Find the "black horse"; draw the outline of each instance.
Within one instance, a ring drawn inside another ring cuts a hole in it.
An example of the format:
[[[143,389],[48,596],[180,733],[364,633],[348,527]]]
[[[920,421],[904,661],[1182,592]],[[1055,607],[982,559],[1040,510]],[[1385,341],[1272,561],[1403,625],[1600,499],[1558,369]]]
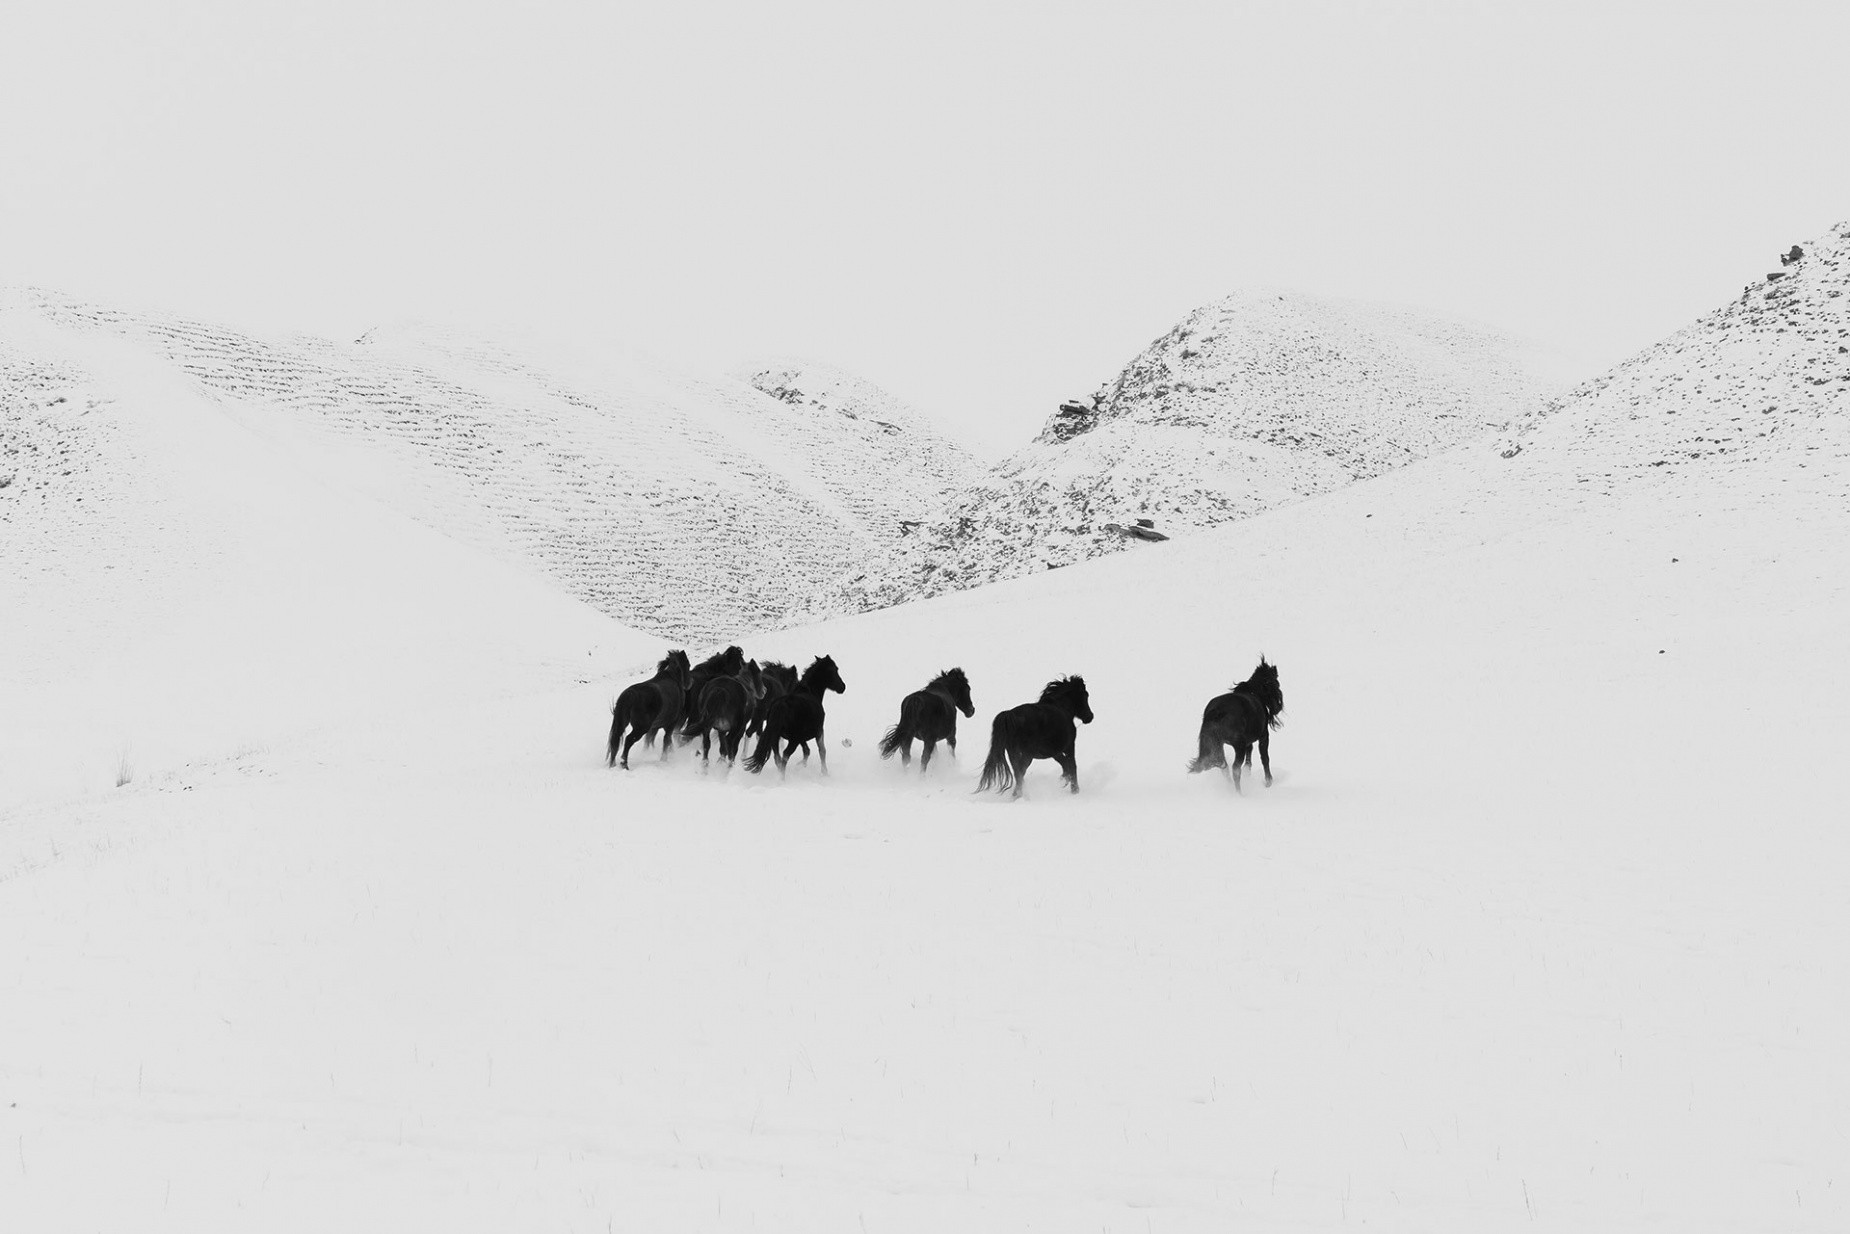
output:
[[[776,701],[795,690],[799,677],[798,670],[793,666],[772,661],[760,665],[760,678],[763,691],[754,706],[745,734],[757,738],[762,732],[765,720],[771,707]],[[803,743],[802,749],[807,763],[809,752],[808,743]]]
[[[698,730],[702,736],[702,761],[710,761],[714,733],[718,732],[721,758],[730,763],[734,762],[747,724],[762,690],[760,667],[756,661],[747,661],[737,674],[712,678],[704,687],[697,702]]]
[[[764,691],[754,709],[747,731],[749,735],[755,735],[762,730],[764,720],[772,702],[794,690],[799,677],[798,670],[793,666],[770,660],[760,665],[761,683]]]
[[[666,759],[671,745],[670,736],[683,713],[690,676],[689,658],[684,650],[673,650],[659,663],[655,676],[646,681],[631,685],[622,692],[613,708],[613,720],[607,750],[607,766],[621,765],[628,771],[628,754],[637,740],[646,738],[651,742],[656,731],[663,733],[662,757]],[[627,740],[623,740],[626,729],[630,730]]]
[[[1241,765],[1251,767],[1252,747],[1257,744],[1267,787],[1274,783],[1269,761],[1269,731],[1278,728],[1284,703],[1276,666],[1267,663],[1263,657],[1250,678],[1211,700],[1204,710],[1198,741],[1198,756],[1187,765],[1191,774],[1215,767],[1226,769],[1237,791],[1241,791]],[[1224,745],[1234,746],[1234,757],[1230,765],[1225,758]]]
[[[699,700],[707,683],[719,677],[737,675],[744,666],[744,654],[741,648],[735,645],[706,659],[692,669],[688,696],[690,701],[680,729],[682,742],[690,741],[701,732],[699,725],[700,717],[694,704]]]
[[[897,751],[901,756],[903,765],[910,765],[912,741],[922,739],[921,772],[927,768],[938,741],[944,740],[954,756],[956,748],[956,717],[959,710],[968,718],[974,713],[968,680],[961,667],[938,674],[923,690],[909,694],[902,702],[899,722],[886,733],[879,746],[880,757],[889,758]]]
[[[1048,683],[1038,702],[1021,705],[999,713],[992,723],[992,741],[976,791],[1013,789],[1013,797],[1021,797],[1026,770],[1034,759],[1054,759],[1061,765],[1063,779],[1075,794],[1078,790],[1075,755],[1076,721],[1091,723],[1094,718],[1083,678],[1073,676]]]
[[[774,755],[781,774],[785,772],[790,755],[798,745],[812,740],[816,741],[823,772],[827,773],[823,699],[826,691],[845,692],[845,685],[832,658],[826,655],[817,658],[804,672],[791,692],[773,702],[767,711],[762,731],[753,753],[744,764],[749,771],[757,774]],[[780,740],[786,744],[781,752],[776,749]]]

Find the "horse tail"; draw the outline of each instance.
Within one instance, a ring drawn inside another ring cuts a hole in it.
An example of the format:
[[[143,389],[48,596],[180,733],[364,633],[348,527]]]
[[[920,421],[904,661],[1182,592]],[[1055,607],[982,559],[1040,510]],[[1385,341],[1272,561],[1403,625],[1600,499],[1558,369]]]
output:
[[[683,712],[678,725],[679,735],[685,743],[700,735],[704,725],[704,717],[699,699],[690,690],[683,695]],[[664,732],[664,741],[668,740],[672,733]]]
[[[981,792],[993,788],[1006,791],[1014,785],[1013,771],[1007,756],[1008,736],[1008,717],[1006,712],[997,715],[992,723],[992,740],[980,777],[977,791]]]
[[[1226,766],[1223,748],[1213,725],[1204,717],[1199,736],[1197,757],[1189,762],[1187,769],[1191,774],[1214,768],[1222,768]]]
[[[620,742],[627,723],[621,715],[618,704],[613,704],[612,709],[613,718],[607,748],[607,767],[614,767],[618,758]]]
[[[767,716],[758,737],[757,743],[751,755],[743,761],[747,770],[755,774],[761,772],[774,753],[777,742],[781,739],[781,726],[775,712]]]
[[[879,744],[880,758],[890,759],[899,749],[902,744],[911,739],[911,734],[908,732],[902,715],[902,720],[887,731]]]

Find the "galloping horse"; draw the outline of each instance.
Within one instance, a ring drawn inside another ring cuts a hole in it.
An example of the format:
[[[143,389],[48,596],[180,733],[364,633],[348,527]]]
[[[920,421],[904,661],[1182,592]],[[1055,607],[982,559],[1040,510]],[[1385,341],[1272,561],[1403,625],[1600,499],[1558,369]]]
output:
[[[766,762],[775,756],[780,773],[785,773],[790,755],[798,745],[813,740],[817,743],[823,774],[827,773],[823,699],[825,691],[846,692],[833,658],[825,655],[817,658],[804,672],[791,692],[773,702],[767,710],[763,729],[753,753],[745,762],[746,769],[754,773],[761,772]],[[776,749],[780,740],[786,743],[781,753]]]
[[[721,757],[728,763],[734,762],[752,710],[762,692],[760,668],[756,661],[748,661],[737,674],[710,679],[700,694],[695,712],[702,743],[702,762],[710,761],[713,733],[719,732]]]
[[[879,746],[881,758],[890,758],[896,751],[901,755],[902,765],[910,765],[913,739],[922,740],[921,773],[928,767],[937,742],[945,741],[954,757],[956,748],[956,719],[958,710],[969,718],[974,712],[968,680],[961,667],[940,674],[921,690],[907,695],[902,702],[899,722],[886,733]]]
[[[793,666],[772,661],[760,665],[760,678],[763,692],[754,705],[745,735],[757,737],[762,733],[765,720],[770,708],[776,701],[794,690],[799,678],[798,670]],[[803,747],[806,763],[809,751],[806,742]]]
[[[1278,728],[1284,704],[1276,667],[1262,659],[1250,678],[1211,700],[1204,710],[1198,740],[1198,756],[1187,765],[1191,774],[1218,766],[1227,771],[1237,791],[1241,791],[1241,764],[1250,767],[1253,746],[1257,744],[1267,787],[1274,783],[1269,763],[1269,731]],[[1224,745],[1234,746],[1234,757],[1230,765],[1225,758]]]
[[[742,648],[734,645],[712,656],[693,667],[688,695],[689,702],[680,730],[682,743],[690,742],[700,731],[697,703],[706,685],[715,678],[738,674],[745,664]]]
[[[992,723],[992,742],[976,791],[1013,789],[1013,797],[1021,797],[1026,770],[1034,759],[1053,759],[1060,763],[1063,779],[1075,794],[1078,790],[1075,755],[1076,721],[1091,723],[1094,719],[1083,678],[1074,676],[1048,683],[1038,702],[1021,705],[999,713]]]
[[[662,757],[667,758],[671,745],[670,736],[683,711],[691,672],[686,651],[676,649],[660,661],[654,678],[626,687],[613,707],[613,721],[607,749],[607,766],[614,766],[620,761],[625,770],[629,769],[628,758],[630,750],[638,739],[652,739],[656,730],[663,733]],[[627,741],[623,740],[625,729],[631,729]]]

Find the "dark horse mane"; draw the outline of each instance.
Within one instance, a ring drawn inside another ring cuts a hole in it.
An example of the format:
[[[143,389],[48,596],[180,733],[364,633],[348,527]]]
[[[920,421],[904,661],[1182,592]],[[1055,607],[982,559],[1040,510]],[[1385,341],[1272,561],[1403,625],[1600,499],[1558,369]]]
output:
[[[1044,688],[1038,700],[1042,703],[1055,703],[1063,701],[1076,692],[1083,696],[1088,689],[1082,677],[1075,675],[1051,681]]]
[[[1275,730],[1281,727],[1284,701],[1276,667],[1268,663],[1262,655],[1259,665],[1247,680],[1231,687],[1229,692],[1244,695],[1251,698],[1261,707],[1269,727]]]
[[[742,668],[744,659],[743,649],[736,645],[728,647],[721,652],[714,654],[694,667],[694,671],[705,670],[716,670],[725,675],[736,673]]]
[[[927,684],[925,690],[932,691],[942,686],[956,696],[960,693],[966,697],[970,689],[968,678],[960,666],[940,673]]]
[[[819,683],[829,677],[836,675],[838,671],[832,657],[824,655],[816,658],[798,679],[797,688],[819,696],[824,692],[824,687]]]

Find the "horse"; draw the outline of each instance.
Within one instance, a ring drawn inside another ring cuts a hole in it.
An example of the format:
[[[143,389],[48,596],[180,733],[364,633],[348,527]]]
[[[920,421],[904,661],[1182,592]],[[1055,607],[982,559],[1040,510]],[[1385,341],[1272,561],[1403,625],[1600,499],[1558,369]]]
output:
[[[796,667],[771,660],[760,665],[761,683],[764,691],[753,710],[747,733],[754,736],[762,730],[764,720],[770,706],[775,700],[791,692],[796,686],[799,675]]]
[[[735,761],[744,731],[757,700],[763,691],[760,668],[755,660],[746,662],[737,674],[713,678],[706,684],[699,697],[696,710],[702,741],[702,762],[710,762],[713,734],[719,732],[721,757],[730,764]]]
[[[954,757],[956,748],[956,717],[959,710],[966,718],[974,715],[968,679],[960,667],[939,674],[922,690],[907,695],[902,702],[899,722],[885,734],[879,745],[880,756],[885,760],[898,751],[903,765],[910,766],[912,740],[922,740],[921,773],[927,769],[938,740],[945,741]]]
[[[1284,701],[1276,667],[1266,662],[1263,656],[1250,678],[1211,700],[1204,710],[1198,740],[1198,756],[1187,765],[1191,774],[1215,767],[1224,768],[1237,790],[1242,792],[1241,766],[1251,767],[1252,749],[1256,743],[1268,788],[1274,782],[1269,762],[1269,731],[1280,727]],[[1224,755],[1223,745],[1234,746],[1234,757],[1230,765]]]
[[[692,669],[688,697],[690,701],[680,729],[680,736],[683,743],[690,741],[700,733],[698,710],[693,704],[698,701],[707,683],[718,677],[735,675],[743,669],[744,655],[741,648],[735,645],[708,658]]]
[[[760,666],[760,675],[763,692],[754,705],[746,730],[746,735],[756,738],[761,734],[766,717],[772,704],[795,689],[799,676],[798,670],[793,666],[775,662],[766,662]],[[802,749],[807,763],[809,752],[808,743],[803,743]]]
[[[799,744],[814,740],[817,745],[823,773],[827,774],[826,745],[824,734],[824,696],[826,691],[845,692],[845,685],[832,658],[826,655],[816,658],[804,672],[792,691],[772,703],[767,711],[762,731],[753,753],[745,762],[746,769],[754,773],[761,772],[766,762],[775,756],[780,774],[786,773],[788,759]],[[781,753],[776,749],[780,740],[786,743]]]
[[[689,659],[685,650],[672,650],[659,664],[654,677],[624,689],[613,707],[613,719],[607,750],[607,766],[621,765],[627,771],[629,751],[638,739],[652,740],[657,730],[663,733],[662,758],[667,758],[671,745],[670,736],[684,709],[690,674]],[[627,740],[623,740],[626,729],[630,731]]]
[[[1062,767],[1062,778],[1076,794],[1078,790],[1075,754],[1076,722],[1092,723],[1093,716],[1085,683],[1078,675],[1049,682],[1037,702],[1021,705],[999,713],[993,720],[991,744],[976,791],[981,792],[993,787],[1003,792],[1013,786],[1013,797],[1020,798],[1027,768],[1034,759],[1055,759]]]

